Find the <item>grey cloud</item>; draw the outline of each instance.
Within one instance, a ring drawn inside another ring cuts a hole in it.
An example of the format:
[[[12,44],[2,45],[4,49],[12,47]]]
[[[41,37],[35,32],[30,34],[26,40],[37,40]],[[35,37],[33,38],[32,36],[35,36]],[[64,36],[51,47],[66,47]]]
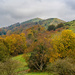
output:
[[[0,0],[0,25],[1,25],[0,27],[10,25],[17,22],[20,22],[30,19],[37,17],[44,18],[44,19],[49,18],[56,17],[67,21],[70,20],[74,19],[75,15],[75,4],[74,6],[75,1],[73,0]]]
[[[75,11],[75,0],[65,0],[65,1],[69,8],[70,6],[72,10],[73,8]]]

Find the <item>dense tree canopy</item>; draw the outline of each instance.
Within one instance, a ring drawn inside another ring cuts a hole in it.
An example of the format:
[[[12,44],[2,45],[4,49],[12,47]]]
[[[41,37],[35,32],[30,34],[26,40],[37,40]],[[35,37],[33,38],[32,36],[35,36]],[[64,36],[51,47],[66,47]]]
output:
[[[9,50],[11,55],[17,55],[23,53],[26,47],[26,41],[25,34],[21,33],[23,34],[17,35],[19,34],[13,34],[9,36],[6,37],[5,40],[8,44]]]
[[[75,53],[74,55],[75,51],[75,33],[74,33],[70,30],[65,30],[60,33],[62,34],[60,34],[55,37],[54,36],[53,42],[53,46],[54,50],[58,52],[59,53],[61,58],[69,57],[74,58],[75,58]]]
[[[48,30],[47,28],[48,31],[55,30],[55,26],[53,25],[48,26]]]
[[[3,40],[0,36],[0,61],[5,61],[9,56],[9,51],[7,45],[5,43],[4,38]]]

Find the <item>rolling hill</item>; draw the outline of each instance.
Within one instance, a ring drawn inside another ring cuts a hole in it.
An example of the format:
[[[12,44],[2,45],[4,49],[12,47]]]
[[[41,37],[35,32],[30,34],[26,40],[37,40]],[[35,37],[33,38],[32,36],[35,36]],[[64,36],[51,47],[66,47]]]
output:
[[[55,25],[56,26],[61,23],[65,23],[66,22],[57,18],[50,18],[39,22],[39,24],[46,27],[47,29],[49,25]]]
[[[40,18],[36,18],[29,20],[21,23],[21,24],[25,24],[33,22],[38,22],[44,20]]]
[[[6,34],[9,33],[7,34],[17,33],[18,33],[18,34],[22,32],[22,31],[34,26],[39,25],[43,26],[47,29],[49,25],[53,25],[52,24],[56,26],[57,25],[60,23],[64,23],[66,22],[57,18],[51,18],[47,19],[43,20],[45,19],[35,18],[21,23],[19,23],[19,22],[14,24],[7,27],[2,28],[2,30],[6,32]],[[3,34],[3,33],[2,32],[2,34]]]

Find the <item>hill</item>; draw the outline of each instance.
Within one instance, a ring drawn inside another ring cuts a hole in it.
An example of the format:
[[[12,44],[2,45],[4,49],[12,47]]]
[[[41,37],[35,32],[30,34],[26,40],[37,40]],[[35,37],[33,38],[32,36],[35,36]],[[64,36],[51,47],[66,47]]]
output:
[[[18,34],[22,32],[22,31],[34,26],[39,25],[43,26],[47,29],[49,25],[50,25],[54,24],[55,26],[59,24],[60,23],[64,23],[66,22],[57,18],[51,18],[44,20],[39,18],[35,18],[21,23],[16,23],[7,27],[2,28],[2,30],[6,32],[6,34],[18,33],[16,34]],[[2,34],[3,36],[3,33]]]
[[[38,22],[44,20],[40,18],[36,18],[29,20],[21,23],[21,24],[25,24],[33,22]]]
[[[47,29],[48,27],[48,26],[53,24],[54,25],[56,26],[61,23],[65,23],[66,22],[57,18],[50,18],[39,22],[39,24],[46,27]]]

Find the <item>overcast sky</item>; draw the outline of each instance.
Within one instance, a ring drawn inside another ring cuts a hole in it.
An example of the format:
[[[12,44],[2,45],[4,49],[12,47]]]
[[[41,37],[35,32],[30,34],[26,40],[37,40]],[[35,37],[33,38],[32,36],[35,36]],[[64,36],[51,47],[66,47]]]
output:
[[[4,27],[18,22],[22,22],[30,19],[38,17],[43,19],[52,18],[58,18],[66,21],[70,21],[75,19],[75,0],[0,0],[0,27]]]

